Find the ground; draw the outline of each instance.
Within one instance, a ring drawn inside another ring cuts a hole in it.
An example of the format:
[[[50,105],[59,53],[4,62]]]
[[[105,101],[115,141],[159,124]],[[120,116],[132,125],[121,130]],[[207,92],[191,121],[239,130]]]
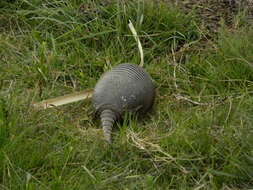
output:
[[[206,1],[155,1],[123,1],[119,3],[115,1],[63,0],[45,1],[8,0],[0,2],[0,165],[0,185],[1,189],[153,189],[253,189],[253,121],[252,117],[253,55],[252,1]],[[86,89],[92,89],[101,75],[112,66],[124,62],[139,64],[140,59],[137,45],[127,25],[129,20],[133,22],[143,47],[145,58],[144,68],[150,74],[156,87],[156,98],[154,106],[144,119],[126,114],[122,123],[117,123],[114,128],[112,146],[108,146],[104,141],[99,123],[91,114],[90,100],[82,101],[46,110],[38,110],[33,107],[34,102]]]

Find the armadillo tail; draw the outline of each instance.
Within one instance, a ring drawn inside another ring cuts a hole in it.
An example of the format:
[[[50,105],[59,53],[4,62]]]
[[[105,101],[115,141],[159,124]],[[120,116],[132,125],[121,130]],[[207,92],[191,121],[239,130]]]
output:
[[[105,140],[110,144],[111,144],[111,133],[113,125],[115,121],[116,117],[114,112],[108,109],[103,111],[102,111],[100,116],[103,129],[104,135]]]

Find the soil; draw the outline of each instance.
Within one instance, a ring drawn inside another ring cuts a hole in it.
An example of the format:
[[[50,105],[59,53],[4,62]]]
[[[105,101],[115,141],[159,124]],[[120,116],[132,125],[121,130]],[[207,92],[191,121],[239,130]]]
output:
[[[197,15],[199,19],[207,29],[211,31],[212,32],[217,32],[217,30],[220,25],[221,18],[222,19],[223,19],[226,25],[232,25],[236,15],[237,15],[239,11],[244,11],[244,12],[247,16],[248,17],[253,18],[253,0],[180,0],[174,0],[174,4],[175,3],[182,8],[189,12],[195,9]]]

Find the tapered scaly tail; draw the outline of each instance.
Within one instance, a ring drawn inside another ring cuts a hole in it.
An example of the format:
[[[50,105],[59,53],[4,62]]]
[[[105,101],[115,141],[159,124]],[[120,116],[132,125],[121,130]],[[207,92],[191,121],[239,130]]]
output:
[[[111,133],[113,125],[116,119],[116,116],[114,112],[108,109],[102,111],[100,117],[105,139],[110,145],[112,141],[111,138]]]

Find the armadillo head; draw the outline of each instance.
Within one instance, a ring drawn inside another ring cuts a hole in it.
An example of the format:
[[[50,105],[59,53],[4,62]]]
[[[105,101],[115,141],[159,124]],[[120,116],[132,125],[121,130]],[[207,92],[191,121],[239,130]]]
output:
[[[155,91],[154,86],[149,75],[144,71],[144,69],[134,64],[123,63],[125,64],[120,64],[110,70],[104,74],[102,76],[96,85],[93,93],[92,102],[95,113],[99,114],[101,119],[102,126],[104,131],[104,135],[107,141],[111,143],[111,133],[112,127],[115,121],[122,116],[125,111],[137,111],[141,113],[145,113],[152,105],[154,101],[155,95]]]

